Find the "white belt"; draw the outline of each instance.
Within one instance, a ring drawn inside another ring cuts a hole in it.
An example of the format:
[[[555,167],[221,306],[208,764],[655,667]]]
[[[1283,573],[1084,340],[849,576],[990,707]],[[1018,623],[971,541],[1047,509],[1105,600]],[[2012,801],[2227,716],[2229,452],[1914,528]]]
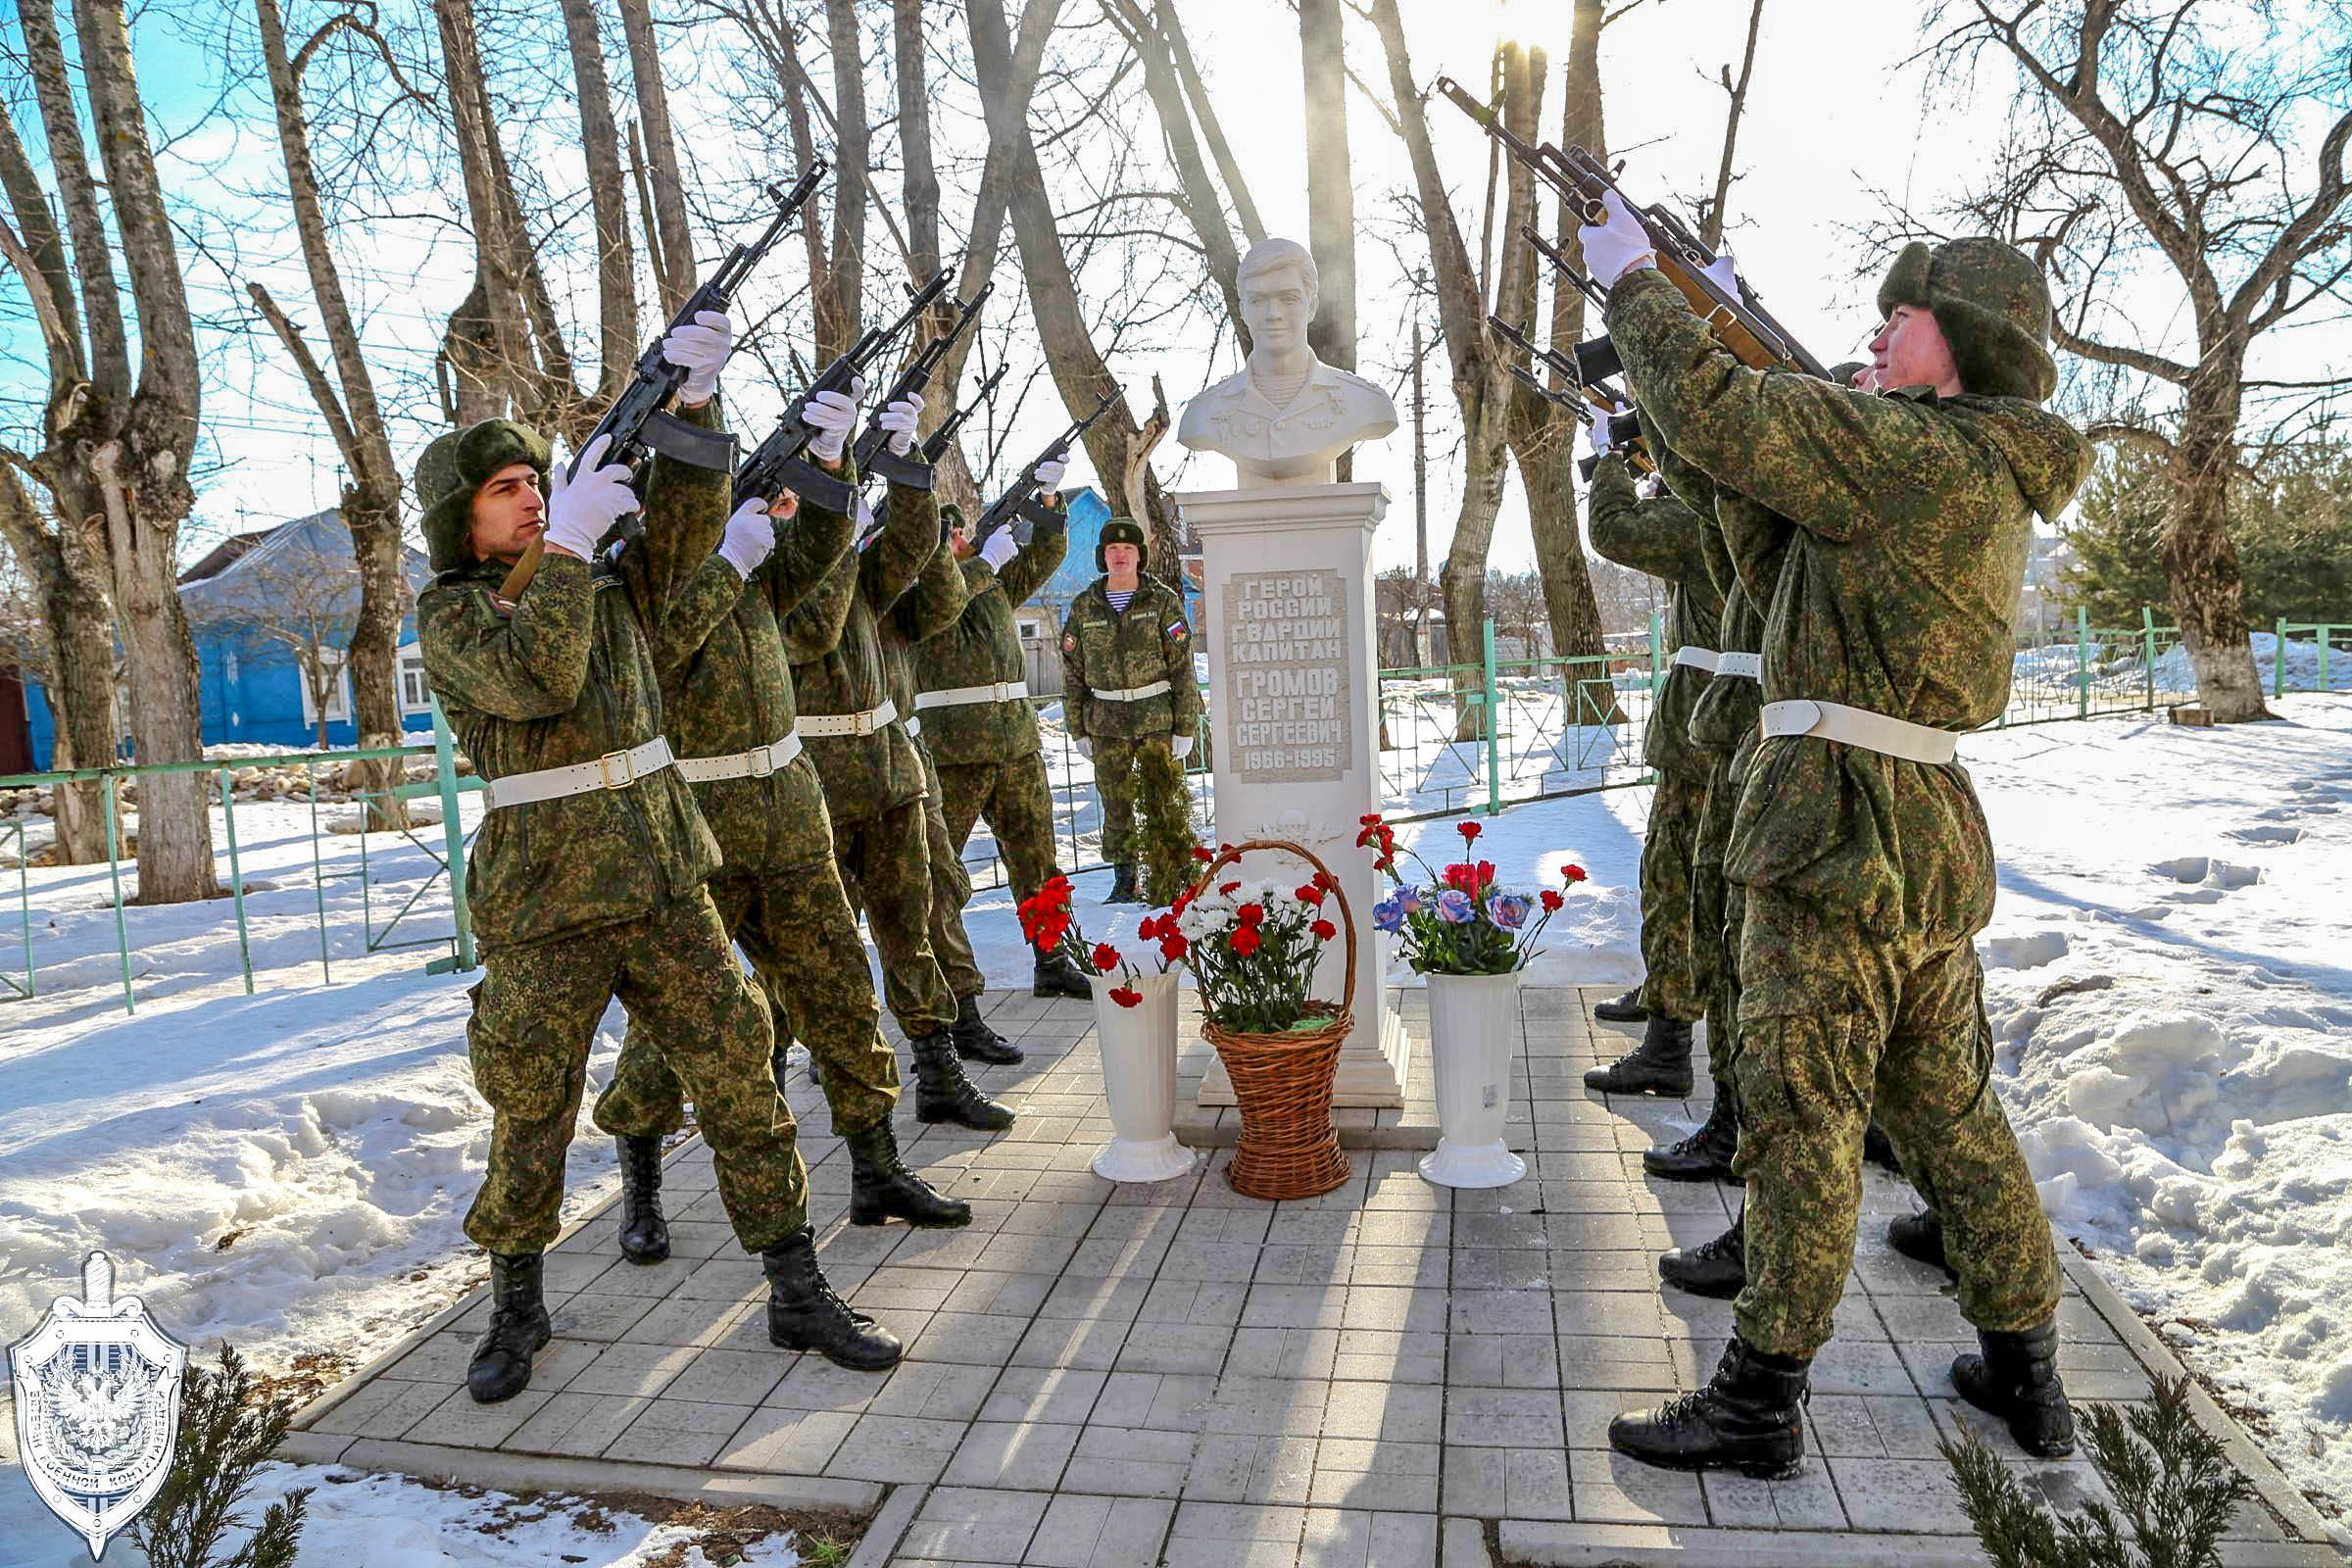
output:
[[[678,760],[676,765],[681,776],[691,783],[702,783],[745,777],[763,778],[787,766],[804,752],[801,739],[796,729],[768,744],[733,754]]]
[[[1675,651],[1670,662],[1675,664],[1691,667],[1712,673],[1718,668],[1718,656],[1715,651],[1692,645],[1684,645]]]
[[[1955,760],[1958,734],[1840,704],[1798,699],[1765,704],[1761,713],[1763,736],[1809,735],[1922,763],[1938,765]]]
[[[1715,665],[1715,674],[1736,676],[1760,681],[1762,656],[1758,653],[1744,653],[1725,652],[1718,655]]]
[[[670,766],[674,760],[666,737],[660,736],[635,748],[611,752],[589,761],[507,776],[490,781],[487,792],[491,808],[564,798],[602,789],[618,790]]]
[[[1134,688],[1093,690],[1090,694],[1093,698],[1116,702],[1134,702],[1164,694],[1171,690],[1170,683],[1164,679]]]
[[[817,715],[803,713],[795,726],[803,736],[814,738],[865,737],[884,728],[898,717],[894,703],[887,698],[874,710],[849,713]]]
[[[915,697],[914,706],[919,710],[933,709],[1028,699],[1029,694],[1025,680],[1012,680],[971,686],[924,691]],[[1163,681],[1159,690],[1168,689]]]

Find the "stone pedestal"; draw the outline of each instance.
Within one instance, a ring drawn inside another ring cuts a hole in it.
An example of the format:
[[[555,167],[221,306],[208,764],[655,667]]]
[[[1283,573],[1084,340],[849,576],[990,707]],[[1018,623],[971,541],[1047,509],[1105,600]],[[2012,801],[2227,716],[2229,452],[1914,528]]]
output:
[[[1340,883],[1354,914],[1358,954],[1353,1031],[1344,1048],[1337,1074],[1335,1106],[1401,1106],[1409,1061],[1404,1031],[1389,999],[1387,938],[1371,926],[1371,907],[1386,891],[1366,853],[1353,846],[1362,814],[1379,808],[1378,696],[1371,544],[1389,500],[1385,486],[1374,482],[1281,485],[1179,494],[1180,515],[1201,546],[1203,572],[1201,647],[1208,653],[1217,840],[1224,843],[1274,837],[1302,844],[1323,859]],[[1337,1000],[1344,978],[1344,942],[1328,943],[1312,995]],[[1220,1062],[1203,1078],[1198,1103],[1222,1106],[1235,1102]],[[1287,858],[1252,856],[1244,864],[1249,874],[1287,876],[1305,869]]]

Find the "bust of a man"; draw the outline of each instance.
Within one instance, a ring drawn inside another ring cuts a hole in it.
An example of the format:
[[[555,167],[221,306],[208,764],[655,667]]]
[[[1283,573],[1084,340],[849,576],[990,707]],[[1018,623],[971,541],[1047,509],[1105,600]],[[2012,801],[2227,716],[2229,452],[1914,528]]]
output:
[[[1378,439],[1396,429],[1397,414],[1390,397],[1374,383],[1321,362],[1308,345],[1307,329],[1318,306],[1318,274],[1310,252],[1297,241],[1268,238],[1253,245],[1238,267],[1237,285],[1242,315],[1253,344],[1244,370],[1208,387],[1187,405],[1176,435],[1187,449],[1222,454],[1235,462],[1241,486],[1331,481],[1337,459],[1359,441]]]

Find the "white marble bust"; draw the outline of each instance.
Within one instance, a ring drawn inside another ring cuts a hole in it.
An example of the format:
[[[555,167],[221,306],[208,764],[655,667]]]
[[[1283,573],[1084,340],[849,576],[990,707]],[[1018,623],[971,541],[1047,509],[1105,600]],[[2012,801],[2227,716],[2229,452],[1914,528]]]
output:
[[[1245,370],[1209,386],[1187,404],[1176,435],[1187,449],[1221,454],[1236,463],[1240,487],[1281,483],[1329,482],[1338,458],[1359,442],[1384,437],[1399,422],[1393,401],[1378,385],[1320,361],[1307,343],[1307,329],[1318,305],[1318,273],[1309,251],[1297,241],[1268,238],[1252,246],[1238,268],[1237,292],[1252,345]]]

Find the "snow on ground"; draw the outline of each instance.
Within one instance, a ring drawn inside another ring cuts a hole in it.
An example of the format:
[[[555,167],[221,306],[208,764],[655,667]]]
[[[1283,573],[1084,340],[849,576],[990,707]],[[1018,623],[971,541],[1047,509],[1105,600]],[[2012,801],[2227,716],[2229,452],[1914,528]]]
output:
[[[2246,1418],[2296,1484],[2352,1503],[2352,697],[2288,696],[2277,725],[2191,731],[2138,715],[2008,729],[1964,743],[2004,866],[1997,915],[1982,942],[2002,1092],[2054,1217]],[[39,868],[28,873],[36,997],[0,1004],[0,1337],[16,1338],[75,1276],[81,1251],[103,1245],[172,1331],[190,1342],[229,1335],[270,1368],[312,1350],[361,1358],[460,1293],[474,1272],[458,1226],[482,1163],[488,1123],[464,1060],[467,976],[425,976],[426,948],[368,953],[368,939],[433,869],[422,850],[373,835],[365,910],[354,835],[321,840],[324,881],[314,883],[305,805],[239,805],[257,996],[245,996],[229,902],[125,911],[138,1011],[122,1011],[104,868]],[[1519,885],[1550,885],[1566,858],[1591,872],[1546,935],[1532,982],[1622,984],[1638,976],[1638,859],[1649,791],[1632,787],[1520,806],[1485,822],[1477,852]],[[369,1482],[321,1487],[315,1540],[344,1543],[397,1529],[449,1530],[448,1561],[485,1550],[546,1561],[578,1548],[517,1554],[471,1531],[502,1502]],[[1029,973],[1004,889],[981,891],[967,916],[992,985],[1019,985]],[[611,1190],[612,1151],[584,1122],[571,1165],[573,1212]],[[56,1528],[14,1484],[0,1487],[0,1559]],[[1121,941],[1145,910],[1101,907],[1106,873],[1077,879],[1088,934]],[[393,937],[448,934],[447,888],[432,884]],[[1399,837],[1439,864],[1460,846],[1453,819],[1406,824]],[[616,1007],[605,1018],[590,1065],[591,1087],[608,1077],[625,1019]],[[643,1545],[599,1537],[586,1560],[628,1563]],[[332,983],[320,980],[318,906],[324,905]],[[0,965],[20,954],[0,922]],[[287,1466],[272,1486],[316,1480]]]

